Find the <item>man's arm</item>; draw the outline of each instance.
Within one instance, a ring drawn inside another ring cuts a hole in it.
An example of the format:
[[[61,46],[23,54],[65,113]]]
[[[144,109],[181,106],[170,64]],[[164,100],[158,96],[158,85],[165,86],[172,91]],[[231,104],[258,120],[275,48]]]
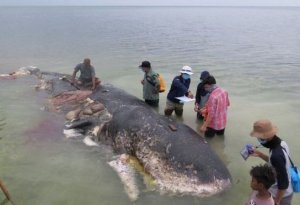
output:
[[[228,92],[226,92],[227,102],[227,107],[231,106],[230,105],[230,102],[228,94]]]
[[[280,202],[284,196],[284,195],[286,191],[286,189],[278,189],[278,191],[275,197],[274,198],[275,205],[279,205],[280,203]]]
[[[0,180],[0,187],[4,194],[8,200],[11,200],[11,197],[8,191],[4,185],[1,179]]]
[[[74,70],[72,76],[71,82],[74,83],[75,81],[76,73],[79,71]]]
[[[274,150],[272,153],[270,160],[272,165],[275,169],[276,173],[277,183],[278,191],[275,197],[274,198],[275,204],[279,204],[282,199],[283,198],[285,193],[289,186],[289,178],[288,171],[286,168],[286,159],[282,150],[281,149],[279,153],[276,149],[276,153]]]
[[[212,118],[215,113],[216,105],[215,106],[215,101],[212,96],[207,102],[205,108],[206,106],[207,112],[207,117],[200,129],[201,132],[205,132],[207,130],[207,126],[211,124]]]
[[[96,87],[96,80],[95,76],[92,76],[92,89],[93,91]]]
[[[256,149],[254,149],[252,154],[251,155],[251,156],[260,157],[262,159],[267,162],[269,161],[269,156],[261,152]]]
[[[199,83],[196,90],[195,103],[195,105],[199,105],[201,100],[200,90],[201,88],[200,83]]]
[[[201,132],[205,132],[207,130],[207,126],[211,123],[212,117],[210,112],[209,111],[206,119],[200,129]]]

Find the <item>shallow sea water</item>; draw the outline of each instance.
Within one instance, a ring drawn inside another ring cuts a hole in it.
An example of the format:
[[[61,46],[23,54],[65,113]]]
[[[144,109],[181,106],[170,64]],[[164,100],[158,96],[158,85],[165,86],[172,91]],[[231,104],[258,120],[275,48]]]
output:
[[[230,97],[229,119],[224,139],[216,137],[208,142],[227,166],[233,178],[233,188],[224,193],[205,199],[188,196],[170,196],[147,190],[141,176],[137,175],[141,195],[135,203],[130,202],[117,175],[106,163],[116,156],[109,147],[102,145],[97,148],[86,147],[80,140],[66,140],[62,133],[63,116],[41,110],[46,95],[34,89],[35,81],[30,77],[0,81],[0,175],[16,203],[34,205],[75,204],[150,204],[201,204],[205,205],[226,204],[244,204],[251,192],[249,171],[252,166],[262,163],[261,159],[251,158],[244,162],[239,152],[246,143],[258,143],[249,134],[253,122],[259,118],[269,118],[280,128],[279,136],[286,140],[290,147],[294,161],[299,165],[300,157],[298,136],[300,132],[299,120],[300,116],[300,34],[300,12],[299,8],[242,8],[190,7],[6,7],[0,7],[0,73],[9,73],[23,66],[35,65],[42,70],[71,73],[74,66],[87,56],[91,58],[97,74],[102,81],[113,84],[140,98],[142,97],[142,89],[139,83],[143,74],[136,68],[142,60],[150,60],[155,70],[163,75],[169,88],[171,81],[183,65],[190,65],[196,74],[192,76],[191,90],[195,92],[201,70],[208,70],[216,77],[218,84],[228,90]],[[197,131],[201,124],[196,120],[192,104],[186,104],[182,121]],[[163,113],[167,93],[162,93],[158,113]],[[293,204],[300,204],[299,195],[294,195]],[[5,196],[0,192],[0,203]]]

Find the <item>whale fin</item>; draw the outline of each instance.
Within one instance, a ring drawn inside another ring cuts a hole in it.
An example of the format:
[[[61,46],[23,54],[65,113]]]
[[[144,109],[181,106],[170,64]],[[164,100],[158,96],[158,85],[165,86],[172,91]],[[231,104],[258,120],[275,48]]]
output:
[[[129,155],[125,154],[122,154],[118,159],[108,162],[108,164],[112,167],[114,171],[116,171],[124,186],[124,189],[126,193],[131,201],[135,201],[137,200],[139,195],[139,191],[134,174],[136,173],[134,171],[128,162],[129,158]]]
[[[84,144],[86,144],[88,146],[99,146],[96,142],[91,139],[91,136],[86,136],[83,140]]]
[[[82,132],[83,134],[83,130],[79,129],[64,129],[63,132],[67,139],[68,138],[74,138],[83,137]]]

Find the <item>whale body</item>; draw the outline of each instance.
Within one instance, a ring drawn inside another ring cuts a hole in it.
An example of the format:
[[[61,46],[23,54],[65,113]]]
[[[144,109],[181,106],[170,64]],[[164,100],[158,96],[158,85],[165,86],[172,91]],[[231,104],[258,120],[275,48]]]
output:
[[[81,88],[70,84],[70,76],[58,73],[48,72],[41,72],[37,69],[29,73],[37,76],[39,81],[37,88],[42,88],[47,90],[50,95],[52,102],[56,107],[54,110],[59,108],[61,113],[66,114],[72,110],[76,110],[76,118],[66,123],[65,135],[88,137],[88,144],[95,145],[91,140],[100,143],[109,143],[117,154],[126,154],[136,157],[139,162],[144,168],[145,172],[152,176],[159,191],[165,193],[186,194],[195,196],[206,197],[222,192],[231,187],[231,177],[229,172],[225,165],[210,147],[203,137],[188,126],[171,118],[162,115],[158,113],[150,107],[143,101],[121,89],[109,84],[100,85],[91,93],[84,91],[81,92]],[[95,104],[100,108],[99,104],[104,105],[105,109],[96,113],[90,112]]]

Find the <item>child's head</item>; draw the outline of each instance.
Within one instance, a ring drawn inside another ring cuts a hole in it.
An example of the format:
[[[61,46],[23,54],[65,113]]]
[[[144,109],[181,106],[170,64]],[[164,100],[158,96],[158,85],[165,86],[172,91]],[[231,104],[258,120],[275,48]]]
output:
[[[275,173],[272,167],[267,164],[263,164],[265,165],[261,165],[253,167],[252,168],[250,172],[251,177],[252,175],[251,187],[253,190],[257,190],[257,191],[261,190],[268,189],[275,183]]]

